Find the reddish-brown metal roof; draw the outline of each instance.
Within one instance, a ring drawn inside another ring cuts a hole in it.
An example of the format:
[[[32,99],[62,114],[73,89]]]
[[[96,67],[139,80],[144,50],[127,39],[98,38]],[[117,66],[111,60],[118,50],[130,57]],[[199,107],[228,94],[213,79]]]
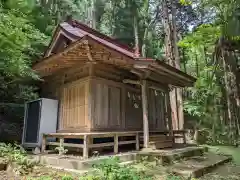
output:
[[[135,55],[132,49],[129,47],[120,43],[116,40],[97,31],[87,26],[86,25],[75,20],[69,20],[71,21],[61,23],[60,26],[63,29],[71,34],[80,38],[81,38],[86,35],[87,35],[103,44],[120,52],[130,57],[135,57]]]

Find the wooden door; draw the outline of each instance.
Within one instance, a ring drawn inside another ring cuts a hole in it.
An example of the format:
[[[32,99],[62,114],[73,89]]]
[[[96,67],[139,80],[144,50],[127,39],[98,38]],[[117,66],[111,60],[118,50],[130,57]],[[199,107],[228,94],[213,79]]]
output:
[[[61,107],[60,119],[61,129],[81,128],[86,127],[87,125],[87,121],[86,123],[85,118],[87,106],[86,97],[85,99],[86,94],[85,91],[86,85],[84,82],[80,83],[76,82],[72,82],[74,83],[69,84],[64,87],[63,88],[60,101]]]
[[[119,87],[107,84],[100,81],[96,81],[93,85],[92,92],[93,99],[92,106],[93,125],[92,125],[95,130],[101,129],[102,130],[113,129],[117,129],[121,128],[121,98],[121,88]]]

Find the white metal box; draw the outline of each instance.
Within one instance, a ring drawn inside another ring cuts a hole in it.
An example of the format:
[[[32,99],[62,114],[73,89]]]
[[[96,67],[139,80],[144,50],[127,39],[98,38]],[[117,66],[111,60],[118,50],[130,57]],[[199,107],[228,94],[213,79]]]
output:
[[[58,110],[58,102],[57,100],[42,98],[34,101],[27,102],[25,105],[25,110],[24,123],[22,139],[22,146],[26,148],[32,148],[39,147],[41,146],[42,138],[42,134],[45,133],[55,133],[57,128]]]

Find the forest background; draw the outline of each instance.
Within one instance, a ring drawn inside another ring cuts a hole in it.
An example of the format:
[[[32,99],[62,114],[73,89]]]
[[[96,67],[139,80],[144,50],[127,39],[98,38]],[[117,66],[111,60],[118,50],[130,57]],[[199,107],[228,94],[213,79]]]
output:
[[[38,97],[37,88],[33,83],[42,80],[31,69],[32,64],[41,59],[44,52],[58,23],[63,22],[70,15],[75,19],[85,23],[103,33],[110,36],[140,52],[141,56],[162,60],[197,78],[196,82],[194,87],[184,89],[177,92],[177,107],[184,110],[185,126],[176,128],[191,128],[197,132],[201,131],[206,134],[206,143],[215,144],[224,144],[237,145],[240,133],[240,59],[239,53],[240,45],[240,2],[236,0],[0,0],[0,114],[0,138],[8,140],[14,137],[21,137],[21,127],[23,123],[24,102]]]

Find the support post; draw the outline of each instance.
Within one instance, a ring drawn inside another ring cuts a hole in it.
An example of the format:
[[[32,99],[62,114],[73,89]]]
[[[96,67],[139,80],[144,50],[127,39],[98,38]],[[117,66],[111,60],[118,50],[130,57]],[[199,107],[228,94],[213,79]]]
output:
[[[144,148],[148,148],[149,144],[149,129],[148,112],[148,106],[147,91],[148,89],[147,80],[142,80],[142,87],[141,85],[142,91],[142,102],[143,118],[143,127],[144,143]]]
[[[46,135],[44,133],[42,136],[42,141],[41,152],[44,153],[46,149]]]
[[[114,153],[117,154],[118,152],[118,135],[116,133],[114,136]]]
[[[139,133],[137,131],[136,138],[136,149],[138,152],[139,148]]]
[[[166,109],[167,113],[168,125],[169,134],[172,138],[173,143],[175,143],[174,133],[173,132],[172,117],[172,112],[170,104],[170,97],[169,93],[170,95],[169,91],[168,94],[167,92],[165,96],[166,102]]]
[[[89,140],[87,139],[89,139],[88,135],[84,135],[84,140],[83,145],[84,143],[83,152],[83,158],[86,159],[88,158],[88,154],[89,148],[88,149],[89,144]]]
[[[186,145],[186,131],[183,131],[183,135],[182,133],[183,137],[183,144]]]

